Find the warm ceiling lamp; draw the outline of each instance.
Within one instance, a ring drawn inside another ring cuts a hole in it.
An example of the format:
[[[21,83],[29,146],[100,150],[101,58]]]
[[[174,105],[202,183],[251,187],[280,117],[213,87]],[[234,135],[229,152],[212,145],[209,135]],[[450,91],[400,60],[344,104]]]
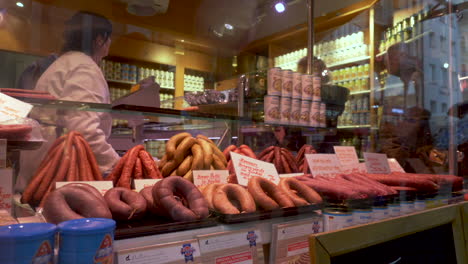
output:
[[[276,12],[281,13],[283,13],[286,9],[285,3],[283,1],[280,1],[276,2],[274,6],[276,11]]]

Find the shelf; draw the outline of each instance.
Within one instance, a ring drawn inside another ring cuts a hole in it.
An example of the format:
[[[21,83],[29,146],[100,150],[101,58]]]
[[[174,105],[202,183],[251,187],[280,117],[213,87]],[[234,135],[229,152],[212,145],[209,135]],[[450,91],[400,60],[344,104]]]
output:
[[[107,79],[106,80],[107,82],[116,83],[132,85],[136,85],[137,83],[135,82],[119,80]],[[161,89],[174,91],[175,89],[176,88],[166,87],[160,86]]]
[[[403,41],[407,44],[408,44],[417,40],[424,37],[424,36],[429,34],[433,31],[427,31],[419,35],[409,39],[405,41]],[[379,53],[375,56],[378,57],[385,55],[388,52],[386,51],[384,51]]]
[[[353,95],[366,94],[371,92],[371,90],[363,90],[365,91],[361,91],[351,92],[350,95]]]
[[[365,61],[370,59],[370,56],[363,56],[355,58],[354,58],[342,61],[341,62],[329,65],[328,68],[333,68],[343,66],[349,64],[357,63],[360,62]]]
[[[336,128],[341,129],[348,129],[363,128],[369,128],[372,126],[368,125],[348,125],[346,126],[339,126]]]

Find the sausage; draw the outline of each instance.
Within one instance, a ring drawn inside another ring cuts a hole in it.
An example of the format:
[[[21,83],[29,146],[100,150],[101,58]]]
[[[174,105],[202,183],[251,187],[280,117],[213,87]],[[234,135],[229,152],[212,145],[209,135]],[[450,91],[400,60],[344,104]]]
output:
[[[90,147],[88,143],[79,132],[77,135],[79,142],[81,142],[81,147],[84,147],[91,170],[92,170],[93,180],[102,181],[103,179],[102,175],[97,162],[95,156]]]
[[[177,147],[174,155],[174,159],[172,160],[176,161],[177,165],[181,163],[184,159],[187,154],[193,145],[197,142],[195,138],[189,137],[187,137],[182,140],[182,141]]]
[[[66,135],[64,135],[55,140],[51,147],[50,147],[46,156],[42,161],[37,170],[38,171],[42,169],[47,163],[49,163],[53,156],[57,151],[63,151],[62,149],[64,144],[62,143],[65,141],[66,137]]]
[[[192,221],[205,218],[208,216],[209,212],[206,200],[203,195],[193,183],[186,179],[176,176],[171,176],[161,180],[154,185],[152,191],[154,202],[157,208],[161,209],[164,214],[167,215],[172,219],[176,221]],[[184,200],[188,202],[188,207],[185,207],[181,201],[177,201],[174,197],[175,193],[181,195]]]
[[[296,163],[294,158],[290,151],[284,148],[281,148],[281,152],[283,156],[286,160],[291,169],[292,173],[299,172],[298,168],[297,163]]]
[[[102,194],[100,193],[98,189],[97,189],[91,185],[84,183],[69,183],[65,185],[65,186],[73,188],[80,188],[90,193],[95,196],[96,199],[104,202],[104,198]]]
[[[394,186],[403,186],[412,187],[417,189],[422,192],[436,192],[438,189],[438,185],[431,181],[423,178],[412,177],[408,176],[407,177],[403,176],[399,176],[393,175],[392,176],[380,174],[366,174],[366,176],[379,182],[387,185]]]
[[[192,182],[193,182],[193,172],[194,171],[190,170],[182,177],[184,178]]]
[[[49,162],[45,167],[36,172],[35,176],[32,179],[27,186],[21,197],[21,202],[30,204],[34,206],[37,205],[40,200],[34,200],[34,196],[33,198],[34,193],[46,174],[52,167],[53,163]],[[59,155],[59,152],[57,152],[56,155]]]
[[[237,177],[235,173],[230,173],[228,177],[227,182],[230,183],[238,184],[238,182]]]
[[[280,147],[275,147],[274,150],[274,164],[277,169],[278,172],[280,173],[284,173],[284,169],[281,163],[281,156]]]
[[[241,153],[245,154],[247,156],[252,158],[257,159],[257,157],[250,147],[246,145],[242,144],[239,148],[241,151]]]
[[[158,163],[157,166],[160,169],[158,170],[162,170],[162,169],[167,162],[167,155],[165,154]]]
[[[139,191],[140,195],[141,194],[146,201],[146,205],[147,211],[148,212],[152,214],[158,215],[158,209],[154,204],[154,202],[152,194],[152,190],[153,186],[148,186]]]
[[[273,160],[275,153],[275,151],[273,150],[271,151],[261,158],[262,161],[263,159],[263,161],[271,163]]]
[[[86,218],[112,218],[112,215],[107,205],[103,199],[97,199],[93,193],[87,191],[82,188],[78,188],[66,185],[51,192],[45,199],[43,210],[43,214],[48,222],[56,224],[73,219]]]
[[[213,183],[205,186],[202,191],[201,191],[207,203],[207,205],[210,210],[214,210],[213,200],[214,194],[217,188],[221,187],[224,184],[217,183]]]
[[[303,159],[305,150],[306,149],[306,145],[303,145],[298,152],[296,156],[296,162],[298,163]]]
[[[131,178],[134,166],[135,166],[136,160],[140,151],[145,148],[141,145],[138,145],[129,150],[129,152],[128,157],[124,166],[122,170],[122,173],[119,180],[118,179],[117,187],[123,187],[129,189],[131,188]]]
[[[162,176],[165,177],[169,176],[173,170],[174,171],[176,169],[178,164],[177,164],[175,160],[169,160],[164,166],[161,171]]]
[[[197,139],[197,143],[201,146],[202,149],[203,161],[204,164],[203,169],[209,169],[213,161],[213,151],[210,144],[208,142],[201,139]],[[192,152],[193,154],[193,150],[192,148]]]
[[[77,150],[75,146],[72,146],[72,150],[70,164],[66,178],[66,181],[76,181],[78,178],[77,169],[78,171],[77,162]]]
[[[142,218],[146,214],[147,203],[144,197],[140,194],[129,189],[121,187],[116,187],[109,190],[105,193],[104,198],[105,199],[114,219],[119,220],[133,220]]]
[[[219,149],[216,145],[212,144],[211,146],[213,151],[213,154],[217,156],[219,160],[221,160],[225,167],[227,163],[227,160],[224,155]]]
[[[216,145],[212,140],[205,136],[201,134],[199,134],[195,137],[198,139],[202,139],[206,141],[212,145],[216,146]]]
[[[272,210],[281,207],[294,207],[294,204],[290,198],[272,182],[262,177],[254,176],[249,180],[247,188],[250,193],[254,199],[257,205],[266,210]]]
[[[295,206],[303,206],[316,203],[321,203],[322,199],[320,195],[315,191],[295,178],[282,178],[278,186],[282,191],[286,193],[287,196],[294,202]]]
[[[143,179],[143,168],[142,162],[140,158],[137,158],[134,169],[133,176],[134,174],[134,179]]]
[[[347,175],[345,174],[340,176],[349,181],[355,182],[357,184],[365,186],[368,186],[377,190],[378,194],[377,195],[381,196],[395,194],[396,192],[394,191],[386,185],[380,183],[365,176],[363,176],[357,173],[353,173],[352,175]]]
[[[227,161],[231,160],[230,159],[230,152],[235,150],[236,149],[238,148],[234,145],[230,145],[224,149],[223,152],[224,155]]]
[[[186,174],[191,168],[192,163],[193,159],[193,157],[192,155],[188,155],[178,167],[176,171],[176,174],[180,176],[182,176]]]
[[[167,160],[172,160],[175,154],[176,149],[177,147],[180,143],[183,140],[187,137],[191,137],[191,134],[186,132],[185,132],[172,136],[166,144],[166,150]]]
[[[77,160],[79,168],[79,172],[78,179],[82,181],[92,181],[93,179],[92,173],[93,173],[89,163],[88,161],[88,157],[86,153],[85,149],[81,141],[79,141],[78,137],[75,137],[73,141],[73,142],[77,148],[78,155],[77,156]]]
[[[228,214],[250,213],[256,211],[256,207],[255,202],[253,198],[247,190],[243,187],[239,185],[235,184],[225,184],[216,189],[215,193],[213,197],[213,205],[216,211],[221,212],[219,213]],[[239,203],[239,205],[237,208],[234,204]]]
[[[222,170],[226,169],[226,167],[222,161],[222,160],[219,159],[219,156],[215,155],[213,155],[213,167],[217,170]],[[232,160],[229,161],[232,166]]]
[[[292,171],[289,165],[284,156],[285,155],[281,155],[280,158],[282,166],[284,170],[284,173],[292,173]]]
[[[200,170],[204,168],[204,154],[201,146],[197,144],[193,144],[191,148],[191,151],[193,155],[193,160],[191,166],[191,170]]]
[[[358,192],[349,188],[345,186],[342,186],[325,181],[316,179],[312,179],[302,180],[307,177],[295,177],[303,183],[319,193],[322,197],[326,197],[333,200],[356,199],[362,199],[367,197]]]
[[[258,156],[259,160],[260,159],[268,153],[270,153],[272,150],[273,152],[273,150],[275,146],[272,146],[268,147],[261,152]]]
[[[139,152],[138,156],[142,163],[142,167],[148,179],[156,179],[161,178],[158,174],[158,169],[155,163],[153,158],[146,150],[143,149]]]

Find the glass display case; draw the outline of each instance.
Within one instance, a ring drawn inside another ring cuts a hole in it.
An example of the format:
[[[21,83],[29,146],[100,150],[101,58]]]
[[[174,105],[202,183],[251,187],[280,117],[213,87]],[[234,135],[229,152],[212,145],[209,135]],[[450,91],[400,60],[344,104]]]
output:
[[[112,254],[115,263],[139,263],[144,260],[160,263],[272,263],[342,263],[366,256],[365,263],[434,259],[442,263],[463,263],[467,260],[466,213],[466,187],[468,148],[466,117],[467,48],[466,1],[400,0],[325,1],[301,0],[214,1],[126,0],[85,1],[41,0],[13,1],[0,1],[0,220],[0,224],[39,222],[59,223],[76,218],[113,218],[116,222]],[[432,255],[422,246],[413,255],[400,244],[427,243],[428,237],[438,237],[444,253]],[[89,184],[103,195],[90,195]],[[146,206],[137,209],[138,198]],[[104,205],[100,214],[96,208]]]

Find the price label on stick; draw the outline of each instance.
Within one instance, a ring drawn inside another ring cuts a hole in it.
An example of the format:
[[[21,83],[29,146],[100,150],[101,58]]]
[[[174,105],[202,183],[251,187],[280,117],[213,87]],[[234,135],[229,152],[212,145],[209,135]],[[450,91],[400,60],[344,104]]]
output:
[[[26,117],[31,110],[33,106],[31,104],[25,103],[12,97],[11,97],[0,92],[0,122],[12,119],[18,118],[22,118]]]
[[[277,184],[278,184],[280,180],[279,176],[275,167],[272,163],[269,163],[255,159],[232,152],[230,152],[238,182],[240,185],[247,186],[249,179],[255,176],[263,177]]]
[[[315,178],[317,176],[334,177],[341,173],[340,165],[338,160],[335,154],[306,154],[305,156],[312,174]]]
[[[383,174],[389,174],[391,171],[388,163],[388,159],[386,154],[364,152],[364,157],[367,170],[368,173]]]
[[[83,183],[88,184],[94,187],[103,195],[110,189],[113,188],[113,182],[111,181],[71,181],[67,182],[56,182],[56,188],[59,188],[68,184],[75,183]]]
[[[219,183],[223,184],[227,183],[227,180],[229,175],[229,171],[227,170],[194,170],[193,172],[194,182],[195,186],[200,187],[205,186],[212,183]]]
[[[359,163],[358,157],[355,148],[351,146],[334,146],[334,150],[337,157],[341,166],[357,166]]]
[[[157,183],[161,179],[135,179],[134,182],[135,190],[138,192],[145,188],[146,187],[152,186]]]

